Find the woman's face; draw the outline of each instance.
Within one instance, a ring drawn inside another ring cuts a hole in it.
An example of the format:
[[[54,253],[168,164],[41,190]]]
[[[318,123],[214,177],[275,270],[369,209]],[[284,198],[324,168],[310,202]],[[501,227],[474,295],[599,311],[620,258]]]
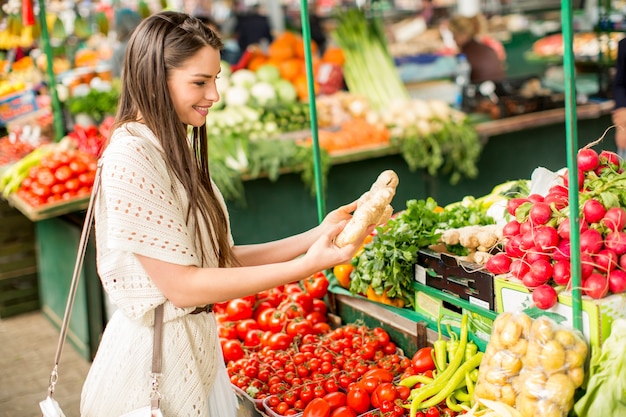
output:
[[[179,67],[171,71],[168,80],[168,88],[178,117],[182,123],[196,127],[204,125],[210,107],[220,99],[216,86],[216,79],[221,70],[220,62],[220,52],[209,46],[205,46],[186,61]]]

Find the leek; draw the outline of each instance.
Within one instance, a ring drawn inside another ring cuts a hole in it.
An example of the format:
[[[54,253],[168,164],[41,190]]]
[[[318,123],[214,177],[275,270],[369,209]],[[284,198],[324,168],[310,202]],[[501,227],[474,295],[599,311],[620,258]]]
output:
[[[343,68],[345,81],[349,91],[355,94],[364,96],[373,108],[379,110],[384,109],[397,100],[409,100],[409,93],[399,75],[392,57],[387,48],[387,42],[383,33],[380,18],[376,17],[367,17],[362,9],[348,9],[337,12],[337,28],[330,34],[344,52],[345,60]]]

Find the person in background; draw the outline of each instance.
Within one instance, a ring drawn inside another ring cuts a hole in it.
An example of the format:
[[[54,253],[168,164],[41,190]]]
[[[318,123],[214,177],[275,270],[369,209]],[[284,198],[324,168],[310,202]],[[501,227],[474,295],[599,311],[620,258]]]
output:
[[[481,23],[478,16],[470,17],[459,15],[455,15],[448,21],[447,28],[452,34],[459,51],[466,56],[471,67],[470,81],[473,83],[479,83],[489,80],[497,82],[505,79],[504,63],[494,48],[479,40],[479,36],[481,33]]]
[[[615,65],[616,72],[615,73],[613,87],[613,95],[615,106],[612,115],[612,123],[616,126],[615,133],[615,142],[618,154],[622,159],[626,160],[626,38],[619,41],[618,46],[617,59]]]
[[[261,13],[258,0],[246,0],[246,8],[243,12],[236,15],[236,22],[234,30],[234,34],[238,42],[240,51],[243,53],[250,45],[259,45],[265,42],[268,44],[272,42],[273,38],[270,22],[267,16]]]
[[[213,304],[247,296],[308,277],[315,273],[350,261],[374,226],[370,225],[356,241],[340,248],[334,242],[357,206],[356,201],[331,211],[320,224],[309,230],[280,240],[253,245],[234,245],[226,203],[210,175],[209,164],[211,148],[207,135],[206,117],[212,106],[220,99],[216,84],[221,70],[220,50],[223,46],[221,39],[200,20],[180,12],[162,11],[144,19],[130,37],[124,62],[120,100],[111,135],[100,158],[100,189],[95,197],[95,237],[98,275],[109,298],[117,308],[108,322],[82,390],[81,417],[117,417],[148,405],[151,391],[150,380],[153,345],[154,311],[157,306],[164,305],[161,352],[162,370],[158,386],[163,416],[192,417],[237,417],[237,403],[223,359]]]
[[[224,43],[224,47],[222,48],[221,55],[222,60],[230,64],[234,64],[237,63],[241,55],[238,44],[234,39],[228,37],[223,34],[220,27],[215,20],[211,16],[205,15],[197,15],[196,17],[204,23],[220,37]]]
[[[121,77],[121,71],[128,41],[133,31],[141,21],[141,17],[138,12],[128,8],[123,8],[116,11],[114,19],[114,29],[117,39],[117,43],[114,48],[110,63],[112,70],[112,76],[117,78]]]

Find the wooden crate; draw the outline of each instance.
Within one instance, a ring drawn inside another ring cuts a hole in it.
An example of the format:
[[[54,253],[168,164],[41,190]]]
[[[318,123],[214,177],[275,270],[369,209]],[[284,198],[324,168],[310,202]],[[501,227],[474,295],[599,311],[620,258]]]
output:
[[[19,211],[3,201],[0,201],[0,317],[9,317],[22,313],[39,309],[38,275],[37,258],[34,224]]]
[[[23,313],[38,310],[40,306],[38,288],[38,275],[36,266],[19,270],[0,274],[0,318],[4,318],[14,316]]]

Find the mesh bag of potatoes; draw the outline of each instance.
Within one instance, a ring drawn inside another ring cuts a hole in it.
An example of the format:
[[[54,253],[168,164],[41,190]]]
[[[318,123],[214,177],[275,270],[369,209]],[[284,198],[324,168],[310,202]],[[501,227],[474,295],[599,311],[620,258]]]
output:
[[[474,394],[477,399],[500,401],[514,407],[523,416],[566,417],[573,406],[575,390],[582,385],[584,377],[584,366],[587,356],[588,347],[580,332],[557,324],[549,317],[540,317],[534,320],[523,313],[502,313],[495,319],[491,337],[479,369],[479,375]]]

